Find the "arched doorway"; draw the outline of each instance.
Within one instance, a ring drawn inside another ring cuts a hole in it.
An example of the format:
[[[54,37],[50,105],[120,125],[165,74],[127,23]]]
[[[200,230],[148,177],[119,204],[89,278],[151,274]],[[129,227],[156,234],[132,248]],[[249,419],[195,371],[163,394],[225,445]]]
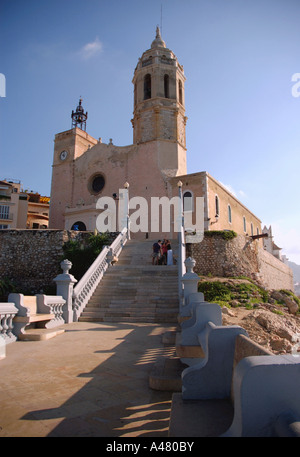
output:
[[[72,225],[71,230],[78,231],[86,231],[86,226],[83,222],[79,221],[76,222]]]

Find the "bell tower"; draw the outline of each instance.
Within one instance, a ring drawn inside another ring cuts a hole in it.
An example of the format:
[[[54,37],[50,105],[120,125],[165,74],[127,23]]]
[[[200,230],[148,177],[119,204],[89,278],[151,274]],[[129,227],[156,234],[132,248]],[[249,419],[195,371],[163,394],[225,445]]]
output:
[[[88,113],[84,111],[82,104],[82,98],[80,98],[79,101],[79,103],[77,107],[75,113],[72,109],[71,119],[72,117],[72,127],[78,127],[83,130],[86,131],[86,123],[88,115]]]
[[[152,43],[151,48],[145,51],[139,60],[135,70],[133,79],[134,91],[134,107],[132,123],[133,129],[133,140],[134,144],[142,145],[151,142],[156,142],[160,157],[160,164],[162,169],[173,169],[172,175],[186,174],[186,125],[184,89],[185,79],[183,68],[172,51],[168,49],[161,36],[159,27],[156,28],[156,36]]]

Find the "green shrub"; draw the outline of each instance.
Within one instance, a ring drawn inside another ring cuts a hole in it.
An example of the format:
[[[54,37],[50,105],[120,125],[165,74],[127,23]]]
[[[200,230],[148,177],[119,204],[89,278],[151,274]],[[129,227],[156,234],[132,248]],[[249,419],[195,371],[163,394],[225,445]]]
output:
[[[224,283],[216,281],[203,281],[205,282],[200,282],[198,286],[198,291],[203,293],[206,301],[213,302],[222,301],[226,301],[226,302],[230,301],[233,297],[232,293],[230,289],[226,283]]]
[[[201,280],[198,285],[198,291],[203,293],[206,301],[217,303],[223,306],[225,301],[229,307],[229,301],[236,300],[247,307],[253,307],[253,305],[262,302],[268,302],[268,292],[264,289],[253,283],[244,282],[240,283],[233,283],[217,281],[209,281]]]
[[[17,291],[16,287],[15,286],[11,280],[7,278],[1,278],[0,281],[0,296],[2,297],[6,297],[10,294],[8,293],[16,293]]]
[[[220,236],[225,240],[230,240],[236,237],[237,235],[237,233],[232,230],[223,230],[219,231],[217,230],[214,230],[210,231],[206,231],[204,232],[205,236],[212,237],[216,236]]]
[[[282,311],[275,309],[270,310],[275,314],[280,315],[284,315],[284,313]]]
[[[69,259],[72,263],[71,274],[79,281],[98,256],[102,250],[105,245],[110,244],[109,234],[99,234],[95,235],[91,235],[85,244],[77,240],[71,240],[64,244],[63,249],[64,252],[63,259]]]
[[[292,292],[288,290],[283,289],[279,291],[281,292],[281,293],[289,296],[290,297],[298,304],[300,310],[300,299]]]

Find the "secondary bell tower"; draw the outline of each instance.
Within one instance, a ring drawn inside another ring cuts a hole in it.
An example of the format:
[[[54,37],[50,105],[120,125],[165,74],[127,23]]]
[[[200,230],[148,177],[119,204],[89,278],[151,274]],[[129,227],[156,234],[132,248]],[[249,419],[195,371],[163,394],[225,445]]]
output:
[[[142,145],[151,142],[158,142],[157,147],[161,169],[169,170],[168,174],[173,176],[186,174],[186,125],[184,88],[185,80],[184,71],[173,52],[167,48],[161,36],[159,27],[156,28],[156,36],[152,43],[151,48],[145,51],[139,60],[135,70],[133,79],[134,89],[134,107],[132,123],[133,129],[133,140],[134,144]]]

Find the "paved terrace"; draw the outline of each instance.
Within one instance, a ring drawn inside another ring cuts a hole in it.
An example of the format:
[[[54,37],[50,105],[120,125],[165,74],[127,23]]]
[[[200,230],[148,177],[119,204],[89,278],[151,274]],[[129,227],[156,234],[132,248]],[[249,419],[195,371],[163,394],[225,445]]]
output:
[[[162,336],[166,331],[174,330],[174,324],[98,323],[81,322],[65,325],[65,333],[45,341],[18,341],[7,346],[6,358],[0,361],[0,437],[167,437],[168,432],[172,393],[156,391],[149,388],[148,381],[149,373],[160,356],[173,356],[175,348],[162,345]]]

